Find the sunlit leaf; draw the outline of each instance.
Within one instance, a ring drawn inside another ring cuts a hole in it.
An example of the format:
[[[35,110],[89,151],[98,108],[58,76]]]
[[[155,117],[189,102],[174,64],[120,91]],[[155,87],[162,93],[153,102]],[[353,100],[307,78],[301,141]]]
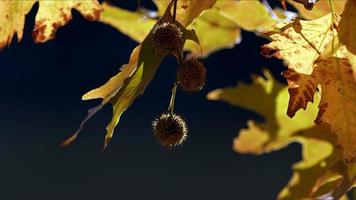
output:
[[[250,31],[262,31],[271,30],[271,27],[276,24],[276,20],[272,18],[264,5],[260,1],[256,0],[250,0],[232,1],[218,0],[215,5],[214,8],[218,10],[221,15],[234,22],[240,27],[245,30]]]
[[[39,4],[39,8],[35,20],[35,26],[33,32],[33,37],[36,42],[44,42],[54,38],[56,30],[60,27],[65,25],[72,17],[71,10],[74,9],[78,10],[87,20],[96,20],[100,17],[101,7],[97,0],[89,0],[85,1],[77,0],[59,0],[55,1],[41,0],[28,0],[22,1],[12,0],[6,1],[0,1],[0,48],[4,47],[11,42],[12,38],[16,35],[19,42],[22,39],[25,20],[26,15],[37,1]]]
[[[104,23],[109,24],[117,29],[134,40],[141,43],[146,37],[156,22],[157,20],[148,17],[142,12],[135,12],[123,9],[119,7],[109,5],[109,4],[104,2],[102,5],[104,11],[103,12],[99,20]]]
[[[234,149],[240,153],[244,153],[261,154],[280,149],[292,142],[297,142],[302,144],[302,160],[293,166],[293,176],[287,185],[280,193],[277,199],[282,200],[335,198],[333,199],[345,198],[344,194],[350,190],[353,185],[356,175],[354,168],[355,164],[347,165],[343,162],[341,149],[337,147],[335,135],[331,133],[329,126],[325,125],[321,126],[315,126],[313,119],[317,114],[318,95],[315,95],[316,102],[308,106],[307,110],[298,112],[294,118],[290,118],[286,115],[286,111],[288,103],[288,91],[287,87],[272,79],[269,73],[265,73],[266,79],[259,77],[253,77],[253,85],[239,84],[236,87],[216,90],[208,94],[208,98],[212,100],[220,100],[225,101],[235,106],[243,107],[261,114],[266,120],[262,123],[256,122],[249,120],[247,129],[242,129],[234,142]]]
[[[356,55],[356,26],[351,24],[355,23],[356,19],[356,1],[352,0],[348,0],[345,6],[345,9],[341,16],[341,20],[338,28],[339,32],[338,35],[341,43],[345,45],[350,52],[355,55]]]
[[[158,67],[164,56],[160,55],[151,44],[151,32],[139,46],[134,49],[131,55],[129,63],[123,66],[121,71],[102,86],[89,92],[83,96],[83,100],[87,100],[101,98],[103,99],[101,104],[94,108],[88,111],[88,115],[81,124],[78,130],[68,139],[62,145],[68,145],[74,141],[86,122],[98,111],[105,105],[110,102],[113,106],[113,115],[112,119],[106,128],[106,132],[104,148],[105,149],[112,137],[115,129],[120,120],[121,116],[137,97],[142,94],[147,86],[153,78]],[[189,39],[198,42],[197,38],[194,32],[186,29],[180,25],[183,31],[184,41]],[[160,20],[173,22],[173,18],[169,6],[166,13]]]
[[[282,23],[277,26],[282,30],[279,32],[268,32],[267,34],[273,40],[268,44],[262,46],[262,54],[269,57],[275,56],[288,62],[288,68],[292,69],[301,74],[311,74],[313,70],[315,61],[324,50],[326,47],[332,40],[337,33],[333,27],[334,23],[337,24],[337,19],[333,22],[331,22],[332,18],[330,14],[321,18],[310,21],[299,20],[297,19],[293,22],[289,24]]]
[[[288,91],[286,86],[279,83],[272,78],[270,74],[266,72],[265,75],[267,79],[260,77],[253,77],[253,84],[251,85],[240,83],[235,87],[215,90],[208,94],[208,99],[213,100],[223,100],[235,106],[243,107],[261,114],[266,120],[264,123],[260,123],[252,121],[248,121],[248,128],[241,130],[238,138],[234,142],[234,149],[241,153],[247,153],[260,154],[280,149],[297,139],[291,137],[299,131],[313,127],[314,125],[313,121],[317,114],[317,104],[311,104],[305,112],[298,112],[296,117],[292,119],[287,116],[286,114],[288,102]],[[328,151],[322,152],[326,154]]]
[[[330,7],[330,1],[328,0],[320,0],[314,5],[312,10],[308,10],[304,8],[304,6],[292,0],[287,0],[288,2],[289,3],[294,6],[303,17],[307,19],[316,19],[324,16],[331,12],[332,12],[332,9]],[[347,0],[332,0],[335,12],[335,14],[341,14],[343,11]]]
[[[187,26],[188,25],[205,10],[209,9],[210,8],[215,4],[216,0],[179,0],[177,4],[177,19],[183,26]],[[169,3],[172,1],[168,0],[154,0],[154,1],[158,8],[158,12],[160,15],[164,13],[164,11]]]
[[[319,106],[319,112],[315,123],[326,123],[330,124],[331,128],[338,136],[338,143],[343,147],[346,161],[351,162],[356,161],[356,107],[356,75],[352,68],[348,59],[335,57],[331,57],[316,61],[316,66],[313,73],[310,75],[299,74],[292,70],[288,70],[284,74],[288,81],[289,85],[290,100],[288,110],[288,116],[293,117],[295,112],[301,108],[306,108],[308,102],[313,102],[313,97],[319,83],[321,86],[322,94]]]

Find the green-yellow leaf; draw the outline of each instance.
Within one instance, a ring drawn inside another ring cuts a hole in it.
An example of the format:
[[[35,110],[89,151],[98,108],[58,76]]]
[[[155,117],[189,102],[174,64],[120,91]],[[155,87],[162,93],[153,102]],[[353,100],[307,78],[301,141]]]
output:
[[[187,26],[204,11],[210,8],[215,4],[216,0],[179,0],[177,4],[177,19],[183,26]],[[161,16],[163,14],[167,6],[171,1],[169,0],[154,0],[155,3],[158,8],[158,12]]]
[[[234,22],[240,27],[245,30],[250,31],[262,31],[271,30],[272,26],[276,24],[276,20],[272,18],[265,7],[260,1],[256,0],[248,0],[232,1],[218,0],[215,5],[214,8],[219,11],[221,15]]]
[[[144,40],[156,22],[157,20],[148,17],[142,12],[135,12],[116,7],[104,2],[102,5],[103,9],[103,12],[100,18],[100,21],[106,24],[108,24],[114,27],[124,34],[128,36],[132,39],[140,43]]]
[[[260,154],[283,148],[291,142],[298,142],[302,144],[302,160],[293,166],[293,175],[287,186],[282,190],[278,196],[278,200],[312,199],[325,198],[346,198],[345,193],[350,190],[354,183],[355,179],[355,164],[347,165],[343,162],[341,150],[336,144],[336,138],[327,125],[317,126],[313,123],[314,118],[317,114],[318,95],[315,95],[316,102],[309,105],[305,111],[299,111],[294,118],[290,118],[286,115],[286,111],[288,103],[288,94],[287,87],[273,80],[269,73],[265,73],[266,79],[259,77],[254,77],[252,85],[240,84],[233,88],[222,89],[216,90],[208,94],[208,98],[212,100],[223,100],[235,106],[243,107],[256,112],[265,118],[265,122],[259,123],[249,120],[247,129],[242,129],[234,142],[234,149],[240,153],[245,153]]]
[[[248,122],[248,128],[241,130],[238,138],[234,142],[234,149],[242,153],[247,153],[260,154],[269,152],[280,149],[292,142],[301,140],[291,137],[300,131],[310,128],[314,126],[313,120],[316,116],[317,112],[317,108],[316,104],[312,104],[305,112],[299,112],[295,118],[291,119],[286,115],[288,100],[288,92],[287,87],[274,80],[269,73],[265,73],[266,79],[262,77],[253,77],[253,85],[240,84],[232,88],[220,89],[213,91],[208,94],[208,99],[213,100],[223,100],[235,106],[243,107],[256,112],[261,115],[267,120],[263,123],[259,123],[251,121]]]
[[[28,0],[24,1],[16,0],[4,1],[0,1],[0,48],[4,47],[11,42],[12,39],[16,34],[19,42],[22,39],[25,20],[25,16],[36,2],[39,2],[39,8],[35,20],[35,26],[33,32],[33,37],[36,42],[44,42],[54,38],[56,30],[60,27],[65,25],[72,17],[71,10],[74,9],[78,10],[83,16],[89,20],[96,20],[100,17],[101,7],[97,0],[89,0],[85,1],[77,0],[58,0],[54,1],[42,0]]]
[[[147,86],[153,78],[158,67],[164,56],[161,55],[155,50],[150,41],[152,36],[150,33],[139,46],[134,49],[131,55],[129,63],[123,66],[121,71],[102,86],[89,92],[83,96],[83,100],[87,100],[101,98],[103,99],[100,105],[88,111],[88,114],[81,124],[78,130],[68,139],[62,145],[68,145],[74,141],[86,122],[98,111],[105,105],[110,102],[113,106],[113,115],[112,119],[106,128],[106,132],[104,148],[105,149],[112,137],[115,129],[120,120],[121,116],[137,97],[142,94]],[[180,25],[183,31],[185,40],[193,40],[198,42],[194,31],[189,31]],[[170,21],[174,22],[170,10],[170,5],[168,5],[166,14],[159,20]]]

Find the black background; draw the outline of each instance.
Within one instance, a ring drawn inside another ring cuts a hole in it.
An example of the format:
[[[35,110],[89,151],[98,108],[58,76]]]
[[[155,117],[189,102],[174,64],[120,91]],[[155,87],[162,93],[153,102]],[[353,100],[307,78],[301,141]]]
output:
[[[198,94],[190,95],[178,93],[176,111],[185,117],[189,125],[190,132],[188,140],[183,146],[170,150],[162,148],[152,137],[151,124],[152,119],[167,108],[171,87],[175,77],[176,61],[172,58],[165,59],[158,71],[156,76],[144,93],[123,115],[108,149],[104,153],[100,151],[104,141],[105,127],[111,116],[111,107],[107,106],[89,122],[76,142],[68,148],[60,148],[59,144],[75,130],[86,114],[86,110],[98,104],[99,101],[81,102],[81,95],[88,91],[101,85],[118,72],[120,66],[126,63],[132,50],[137,44],[111,27],[100,23],[87,21],[77,12],[73,10],[73,20],[67,25],[59,29],[54,40],[41,44],[34,44],[31,35],[35,14],[38,8],[37,3],[27,17],[23,41],[19,43],[15,41],[0,53],[0,199],[175,199],[274,199],[283,186],[287,183],[291,175],[291,165],[301,159],[300,145],[293,144],[282,150],[261,156],[241,155],[232,151],[232,141],[239,129],[245,127],[248,119],[263,120],[260,116],[241,108],[232,107],[225,103],[205,100],[206,93],[214,89],[235,85],[239,81],[249,82],[251,74],[256,73],[261,74],[261,67],[269,67],[280,81],[284,81],[279,74],[283,69],[281,61],[262,57],[259,53],[260,46],[268,41],[247,32],[242,33],[243,41],[233,49],[220,51],[212,55],[204,61],[208,70],[208,80],[206,89]],[[121,1],[114,2],[124,8],[135,9],[136,1]],[[154,8],[152,4],[143,1],[150,8]]]

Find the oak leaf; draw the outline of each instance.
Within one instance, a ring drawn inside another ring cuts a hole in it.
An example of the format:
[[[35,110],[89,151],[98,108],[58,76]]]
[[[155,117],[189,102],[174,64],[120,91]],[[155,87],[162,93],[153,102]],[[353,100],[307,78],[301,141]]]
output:
[[[87,20],[96,20],[100,18],[101,6],[97,0],[89,0],[85,1],[77,0],[59,0],[55,1],[41,0],[33,0],[19,1],[16,0],[12,1],[0,1],[0,48],[4,47],[10,43],[16,34],[18,41],[22,40],[25,17],[36,2],[39,2],[39,8],[35,20],[35,26],[33,32],[33,37],[36,42],[44,42],[54,38],[56,30],[60,27],[65,25],[72,17],[71,10],[74,9],[78,10]]]

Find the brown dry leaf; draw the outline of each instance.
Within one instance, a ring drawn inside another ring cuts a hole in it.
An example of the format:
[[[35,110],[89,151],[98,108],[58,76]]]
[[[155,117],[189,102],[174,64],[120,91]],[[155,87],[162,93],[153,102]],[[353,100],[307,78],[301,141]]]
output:
[[[345,9],[341,16],[341,20],[338,28],[339,32],[338,34],[340,42],[346,46],[349,51],[350,52],[355,55],[356,55],[356,27],[354,24],[356,21],[356,1],[354,0],[348,0],[346,4]]]
[[[336,133],[338,138],[338,142],[344,149],[344,157],[347,162],[356,162],[356,86],[356,74],[346,56],[346,51],[341,50],[346,48],[341,48],[338,53],[340,57],[330,57],[318,60],[315,64],[314,72],[310,75],[300,74],[292,70],[285,71],[283,75],[287,78],[289,86],[290,100],[288,108],[288,116],[293,117],[295,112],[301,108],[306,108],[308,102],[312,102],[318,85],[320,84],[322,93],[318,116],[315,121],[320,124],[322,123],[326,123],[330,124],[332,131]]]
[[[177,19],[183,26],[187,26],[188,25],[205,10],[209,9],[210,8],[215,4],[216,0],[179,0],[177,6]],[[163,14],[167,6],[171,1],[169,0],[154,0],[155,3],[158,8],[158,12],[160,16]]]
[[[17,36],[18,42],[22,39],[25,20],[26,15],[37,1],[39,4],[39,8],[35,20],[35,26],[33,32],[33,37],[36,42],[44,42],[54,38],[56,30],[70,21],[72,17],[71,10],[74,9],[78,10],[87,20],[96,20],[100,18],[101,6],[97,0],[88,0],[84,1],[80,0],[59,0],[55,1],[41,0],[28,0],[24,1],[18,0],[2,0],[0,3],[0,48],[2,48],[9,44],[14,36]]]
[[[297,19],[293,22],[289,24],[282,23],[276,26],[282,30],[279,32],[271,32],[265,33],[273,40],[270,43],[262,46],[262,54],[269,57],[273,56],[285,60],[288,64],[288,68],[292,69],[297,72],[303,74],[311,74],[313,71],[315,61],[324,50],[326,47],[332,40],[337,33],[333,25],[337,23],[337,18],[332,18],[330,14],[321,18],[310,21],[306,21]],[[336,19],[332,24],[331,19]]]
[[[300,15],[306,19],[316,19],[324,16],[333,11],[331,9],[330,6],[330,2],[327,0],[320,0],[314,5],[312,10],[308,10],[304,8],[304,6],[292,0],[287,0],[289,4],[293,5],[298,11],[300,14]],[[341,14],[343,11],[347,0],[333,0],[334,10],[335,10],[335,14]]]

